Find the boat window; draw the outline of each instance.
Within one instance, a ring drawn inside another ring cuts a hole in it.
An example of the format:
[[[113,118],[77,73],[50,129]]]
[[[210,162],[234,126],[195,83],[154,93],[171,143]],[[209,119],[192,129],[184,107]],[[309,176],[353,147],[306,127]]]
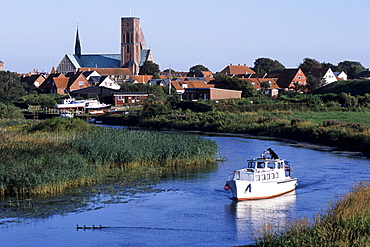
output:
[[[275,178],[275,174],[273,173],[271,173],[271,179],[274,179]]]
[[[257,168],[265,168],[265,163],[263,162],[258,162],[257,164]]]
[[[265,180],[266,179],[265,174],[260,175],[262,176],[262,180]]]
[[[279,175],[277,171],[276,174],[276,178],[279,178]]]
[[[267,180],[271,179],[270,178],[270,174],[267,174]]]
[[[269,161],[268,166],[270,169],[274,169],[276,167],[276,163],[274,162],[270,162]]]
[[[248,168],[255,168],[255,162],[249,162],[248,164]]]
[[[255,181],[260,181],[260,175],[256,175],[255,177]]]
[[[253,181],[254,179],[254,175],[249,173],[240,173],[240,178],[238,179],[242,180]]]

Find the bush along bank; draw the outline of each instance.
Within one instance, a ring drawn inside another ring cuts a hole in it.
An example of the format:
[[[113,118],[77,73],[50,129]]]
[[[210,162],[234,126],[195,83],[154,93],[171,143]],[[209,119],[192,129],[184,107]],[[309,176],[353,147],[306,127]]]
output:
[[[0,130],[0,134],[3,138],[0,142],[0,153],[2,157],[0,164],[0,196],[8,196],[51,195],[62,192],[68,188],[102,182],[109,178],[116,178],[132,180],[136,177],[160,177],[170,173],[180,173],[189,169],[196,169],[214,165],[218,147],[215,142],[194,136],[175,134],[111,129],[92,126],[79,119],[68,119],[54,118],[26,127],[9,126]]]
[[[187,110],[174,110],[169,112],[153,115],[142,114],[137,116],[130,117],[126,117],[125,123],[147,128],[164,130],[165,129],[195,130],[207,132],[248,134],[258,136],[267,136],[283,138],[303,142],[309,142],[317,144],[333,146],[343,150],[361,152],[365,155],[369,156],[370,144],[370,127],[364,124],[352,123],[347,123],[331,120],[326,120],[319,124],[299,118],[290,119],[278,117],[285,113],[266,111],[235,113],[215,111],[205,112],[194,112]]]

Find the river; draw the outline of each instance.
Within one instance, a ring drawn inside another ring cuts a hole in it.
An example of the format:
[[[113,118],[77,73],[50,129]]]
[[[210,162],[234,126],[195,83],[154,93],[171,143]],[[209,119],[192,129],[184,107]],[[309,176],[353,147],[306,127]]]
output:
[[[311,219],[325,210],[331,200],[349,191],[356,182],[368,179],[369,159],[348,157],[344,155],[294,146],[287,142],[255,139],[231,136],[203,136],[218,143],[221,156],[226,157],[226,161],[220,163],[213,169],[185,175],[177,178],[170,177],[152,185],[140,185],[136,188],[129,188],[119,184],[112,186],[110,192],[94,190],[95,194],[82,195],[83,206],[44,216],[28,217],[15,213],[13,217],[6,216],[2,213],[0,221],[0,230],[1,246],[147,246],[233,246],[253,243],[253,237],[264,224],[268,223],[274,226],[282,225],[291,219],[307,217]],[[258,156],[270,146],[282,158],[289,160],[292,167],[292,176],[298,178],[299,186],[294,192],[275,198],[262,200],[235,202],[230,199],[230,192],[222,190],[226,179],[231,171],[245,166],[245,159]],[[76,229],[76,224],[89,226],[100,225],[107,227],[100,229]],[[44,205],[50,207],[51,203],[46,201]],[[54,198],[51,202],[59,201]]]

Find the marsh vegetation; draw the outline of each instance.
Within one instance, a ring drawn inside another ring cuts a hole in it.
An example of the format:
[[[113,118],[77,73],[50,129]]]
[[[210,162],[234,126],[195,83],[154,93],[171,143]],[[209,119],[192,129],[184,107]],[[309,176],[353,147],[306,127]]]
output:
[[[167,133],[121,130],[92,126],[79,119],[69,119],[53,118],[36,124],[14,123],[2,128],[0,132],[2,139],[0,146],[0,151],[2,158],[0,165],[0,196],[8,196],[53,195],[64,191],[69,188],[103,182],[107,179],[117,178],[130,180],[147,176],[162,176],[168,173],[180,173],[187,169],[205,166],[214,163],[217,150],[217,146],[214,142],[195,136]]]

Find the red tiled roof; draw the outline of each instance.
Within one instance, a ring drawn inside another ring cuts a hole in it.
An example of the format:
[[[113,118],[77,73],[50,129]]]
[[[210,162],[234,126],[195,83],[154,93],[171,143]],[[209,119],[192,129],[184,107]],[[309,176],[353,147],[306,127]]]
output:
[[[154,77],[151,75],[132,75],[131,78],[139,83],[146,83],[151,79]]]
[[[210,71],[203,71],[199,72],[204,76],[202,77],[213,77],[213,73]]]
[[[70,78],[63,77],[61,78],[55,78],[53,79],[55,84],[56,88],[61,88],[66,89],[68,85],[68,84]]]
[[[171,81],[172,86],[178,91],[181,90],[179,91],[184,90],[186,90],[180,85],[179,81]]]
[[[205,81],[184,81],[181,83],[186,84],[187,84],[187,88],[207,88],[214,87],[214,85],[210,85],[205,83]]]
[[[219,73],[223,74],[232,75],[249,74],[255,74],[255,72],[247,66],[245,65],[229,65],[226,67],[221,71]]]

